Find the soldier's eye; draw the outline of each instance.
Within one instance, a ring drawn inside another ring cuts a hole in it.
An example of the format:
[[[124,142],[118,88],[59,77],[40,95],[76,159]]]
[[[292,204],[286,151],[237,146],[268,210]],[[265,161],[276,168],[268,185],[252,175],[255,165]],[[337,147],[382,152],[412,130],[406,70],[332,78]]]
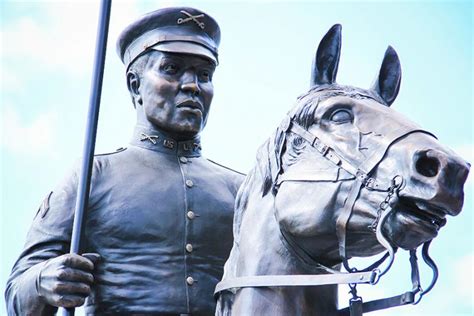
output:
[[[341,124],[342,123],[351,122],[352,120],[352,115],[350,111],[346,109],[341,109],[337,110],[331,115],[330,120],[335,123]]]
[[[163,65],[162,68],[163,71],[168,74],[176,74],[178,70],[178,66],[174,63],[167,63]]]
[[[211,73],[208,71],[201,71],[199,76],[201,81],[206,82],[210,81],[212,77],[211,78]]]

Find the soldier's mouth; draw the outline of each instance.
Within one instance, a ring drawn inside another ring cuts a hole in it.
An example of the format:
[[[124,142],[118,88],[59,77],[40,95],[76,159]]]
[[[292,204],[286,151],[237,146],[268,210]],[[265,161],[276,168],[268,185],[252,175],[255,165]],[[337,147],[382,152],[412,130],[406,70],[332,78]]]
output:
[[[199,101],[191,99],[187,99],[183,101],[177,103],[177,108],[187,108],[195,110],[203,111],[203,105]]]

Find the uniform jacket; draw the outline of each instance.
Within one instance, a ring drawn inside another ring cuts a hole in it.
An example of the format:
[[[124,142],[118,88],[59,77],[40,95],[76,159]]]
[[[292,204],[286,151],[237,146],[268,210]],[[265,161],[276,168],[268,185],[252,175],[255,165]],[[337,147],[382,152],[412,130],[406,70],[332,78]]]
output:
[[[86,312],[91,314],[174,313],[190,313],[194,315],[213,315],[215,307],[213,292],[215,286],[221,278],[224,264],[232,246],[232,226],[235,195],[243,179],[243,175],[203,158],[198,139],[179,143],[157,132],[137,126],[130,146],[115,153],[96,156],[94,160],[90,196],[81,248],[86,252],[98,252],[102,258],[96,265],[93,293],[86,302]],[[78,169],[64,179],[62,184],[46,197],[36,216],[28,234],[24,250],[14,267],[7,285],[6,298],[9,315],[50,314],[55,310],[50,306],[46,306],[38,296],[36,288],[40,269],[48,259],[68,252],[78,180]]]

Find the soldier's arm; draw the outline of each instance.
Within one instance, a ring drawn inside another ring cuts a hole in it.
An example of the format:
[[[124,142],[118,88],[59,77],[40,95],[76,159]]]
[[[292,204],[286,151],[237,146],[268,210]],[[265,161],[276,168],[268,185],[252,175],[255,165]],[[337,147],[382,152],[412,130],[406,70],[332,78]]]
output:
[[[70,306],[74,303],[79,303],[90,291],[89,285],[93,282],[91,271],[94,267],[90,260],[82,257],[70,259],[67,253],[69,250],[77,185],[77,178],[74,171],[61,185],[46,197],[36,215],[29,231],[24,249],[12,270],[5,293],[8,315],[50,315],[54,313],[57,306]],[[71,297],[71,291],[79,297]]]
[[[22,273],[18,269],[16,275],[12,274],[7,284],[5,295],[7,311],[8,315],[53,315],[57,311],[55,307],[46,304],[39,296],[37,289],[38,278],[42,265],[46,262],[40,262]]]

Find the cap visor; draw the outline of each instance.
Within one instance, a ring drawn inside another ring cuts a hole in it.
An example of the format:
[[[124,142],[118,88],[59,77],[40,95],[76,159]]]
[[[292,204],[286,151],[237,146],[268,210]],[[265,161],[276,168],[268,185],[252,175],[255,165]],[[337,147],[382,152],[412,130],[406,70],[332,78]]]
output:
[[[172,42],[164,42],[160,43],[150,48],[158,51],[169,52],[189,54],[201,56],[209,59],[218,65],[217,59],[212,52],[203,46],[198,44],[196,44],[189,42],[177,41]]]

